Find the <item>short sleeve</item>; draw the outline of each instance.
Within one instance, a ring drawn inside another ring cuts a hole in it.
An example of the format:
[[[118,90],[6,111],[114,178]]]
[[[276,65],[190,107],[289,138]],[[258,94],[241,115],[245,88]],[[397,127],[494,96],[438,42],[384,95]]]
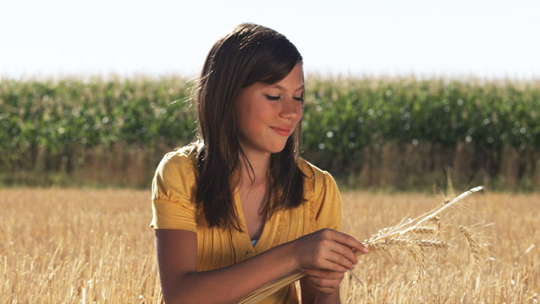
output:
[[[316,223],[316,230],[327,228],[333,229],[339,231],[341,230],[342,216],[342,201],[340,193],[334,178],[327,172],[323,171],[323,176],[322,188],[317,200],[317,207],[315,219]]]
[[[153,229],[179,229],[197,232],[195,196],[196,182],[194,162],[190,156],[180,151],[174,151],[166,154],[161,161],[156,170],[152,185],[152,202],[153,218],[150,227]]]

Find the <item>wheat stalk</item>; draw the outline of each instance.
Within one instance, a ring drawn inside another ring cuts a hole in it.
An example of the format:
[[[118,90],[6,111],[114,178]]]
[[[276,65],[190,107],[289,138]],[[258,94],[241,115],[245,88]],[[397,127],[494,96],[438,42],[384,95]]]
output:
[[[473,269],[477,269],[479,266],[483,264],[483,260],[484,260],[483,256],[481,253],[482,249],[478,243],[471,229],[467,227],[463,226],[460,225],[459,228],[461,232],[465,237],[469,246],[469,253],[471,257],[471,261],[472,267]]]
[[[364,241],[364,245],[372,252],[379,251],[390,251],[394,249],[400,249],[410,254],[417,265],[417,275],[413,285],[419,280],[426,267],[426,254],[425,249],[445,250],[451,246],[449,242],[439,239],[440,232],[442,224],[438,216],[451,207],[468,196],[483,189],[481,185],[463,193],[449,201],[445,201],[441,206],[412,220],[404,221],[393,227],[386,228],[381,230],[370,238]],[[263,286],[240,300],[239,303],[245,304],[254,303],[305,276],[301,271],[296,271],[282,278],[269,283]],[[355,253],[360,256],[360,251]],[[363,284],[355,275],[358,281]],[[463,232],[468,239],[467,235]]]
[[[450,201],[445,203],[438,208],[432,211],[420,216],[415,219],[403,224],[397,226],[392,228],[388,228],[386,233],[381,234],[377,234],[374,238],[367,239],[365,245],[369,246],[385,239],[403,236],[410,233],[413,230],[422,228],[422,224],[423,224],[429,221],[439,221],[437,216],[458,202],[462,200],[473,193],[478,192],[484,188],[480,186],[471,189],[461,194],[455,198]]]

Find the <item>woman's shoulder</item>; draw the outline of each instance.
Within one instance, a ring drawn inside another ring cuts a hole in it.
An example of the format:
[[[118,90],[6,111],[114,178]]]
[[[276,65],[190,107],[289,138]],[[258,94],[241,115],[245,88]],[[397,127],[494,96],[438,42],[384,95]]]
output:
[[[155,174],[155,179],[161,180],[165,180],[168,184],[178,182],[178,179],[194,179],[196,174],[196,167],[195,148],[189,145],[188,146],[180,147],[165,154],[157,167]]]
[[[329,172],[323,170],[304,159],[299,157],[298,165],[299,169],[303,172],[305,176],[306,184],[309,187],[313,187],[315,193],[319,192],[323,188],[335,183],[333,178]]]
[[[187,146],[179,147],[171,151],[166,153],[163,157],[158,167],[175,167],[179,168],[186,167],[185,169],[195,165],[196,161],[195,157],[196,151],[196,147],[190,145]]]
[[[302,158],[298,158],[298,166],[301,171],[310,179],[315,178],[321,178],[325,176],[323,175],[327,172],[319,168],[308,161]]]
[[[302,159],[299,162],[299,166],[306,176],[305,189],[305,196],[306,200],[309,205],[312,232],[326,227],[332,229],[339,231],[341,229],[342,207],[342,202],[340,193],[337,185],[331,174]]]
[[[152,185],[153,197],[156,199],[164,199],[175,200],[180,197],[190,198],[196,183],[196,169],[195,152],[193,146],[188,146],[184,147],[178,148],[165,154],[161,160],[156,170]]]

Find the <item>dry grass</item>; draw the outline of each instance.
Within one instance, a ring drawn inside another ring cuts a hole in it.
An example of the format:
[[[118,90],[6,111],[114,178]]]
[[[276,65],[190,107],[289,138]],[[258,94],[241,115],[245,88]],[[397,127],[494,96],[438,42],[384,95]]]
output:
[[[0,192],[0,303],[7,303],[153,303],[159,301],[159,286],[154,249],[153,232],[148,227],[151,215],[149,192],[128,190],[93,190],[7,189]],[[417,262],[408,255],[375,253],[362,256],[354,273],[362,280],[363,286],[350,275],[345,278],[341,287],[343,303],[404,303],[411,302],[462,303],[482,302],[491,303],[538,303],[540,290],[540,256],[538,249],[540,242],[540,195],[498,194],[474,195],[452,218],[443,219],[463,225],[448,228],[446,241],[454,245],[443,253],[438,250],[430,251],[426,257],[433,262],[425,265],[421,279],[415,284],[418,274]],[[425,213],[444,200],[441,196],[414,194],[389,195],[360,192],[343,193],[344,207],[344,230],[361,240],[367,239],[380,228],[398,224],[396,220]],[[438,230],[437,221],[413,231],[419,235],[433,235]],[[474,223],[494,223],[487,226]]]
[[[362,257],[355,270],[356,275],[364,282],[363,286],[351,277],[343,282],[341,288],[343,303],[407,303],[411,302],[450,303],[538,303],[540,290],[540,255],[537,248],[540,243],[540,229],[537,222],[540,217],[540,195],[500,194],[481,194],[472,195],[448,221],[462,224],[466,232],[462,232],[460,227],[448,227],[447,236],[454,246],[446,251],[431,251],[428,259],[433,262],[426,268],[421,280],[416,284],[418,273],[417,261],[406,256],[393,256],[389,254],[369,254]],[[430,195],[414,194],[401,194],[397,195],[356,193],[351,192],[343,195],[345,207],[344,222],[344,230],[361,240],[369,238],[374,229],[396,224],[396,219],[412,217],[432,209],[445,198]],[[467,231],[474,247],[467,238]]]
[[[0,218],[0,299],[6,303],[84,303],[89,302],[114,303],[158,302],[159,284],[153,242],[153,233],[148,226],[151,215],[149,192],[121,190],[88,191],[80,190],[53,190],[21,189],[19,190],[0,190],[0,206],[2,211]]]

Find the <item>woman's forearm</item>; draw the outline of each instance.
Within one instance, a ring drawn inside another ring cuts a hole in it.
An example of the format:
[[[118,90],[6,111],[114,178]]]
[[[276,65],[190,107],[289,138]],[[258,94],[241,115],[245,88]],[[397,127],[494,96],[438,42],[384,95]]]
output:
[[[200,272],[190,272],[180,277],[171,284],[176,285],[170,289],[174,291],[165,298],[166,303],[198,303],[235,302],[260,287],[272,281],[280,278],[298,269],[298,264],[294,257],[292,242],[271,249],[251,258],[224,268]]]

